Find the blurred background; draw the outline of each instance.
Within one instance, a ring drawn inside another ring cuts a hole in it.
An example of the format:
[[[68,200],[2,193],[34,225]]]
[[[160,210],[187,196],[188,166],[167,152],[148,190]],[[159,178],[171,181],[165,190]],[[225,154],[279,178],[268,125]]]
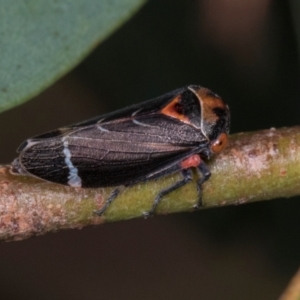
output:
[[[33,100],[14,109],[4,112],[0,117],[0,142],[6,146],[1,151],[2,163],[9,163],[15,158],[18,145],[28,137],[155,97],[187,84],[199,84],[209,88],[223,97],[230,104],[232,115],[232,133],[277,127],[298,125],[300,106],[299,62],[292,2],[264,0],[205,0],[199,1],[173,0],[151,0],[128,22],[105,41],[79,66]],[[139,219],[74,230],[65,231],[19,242],[5,243],[0,244],[0,299],[224,299],[277,299],[300,265],[300,223],[299,219],[300,203],[298,198],[275,200],[244,205],[204,210],[196,212],[156,217],[147,220]]]

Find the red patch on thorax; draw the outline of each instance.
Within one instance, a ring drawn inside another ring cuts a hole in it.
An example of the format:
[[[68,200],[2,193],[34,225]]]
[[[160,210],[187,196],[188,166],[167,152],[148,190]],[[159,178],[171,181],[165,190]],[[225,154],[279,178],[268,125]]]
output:
[[[183,169],[187,169],[191,167],[196,167],[200,165],[201,161],[201,159],[199,155],[195,154],[196,155],[193,155],[182,161],[181,164],[180,164]]]

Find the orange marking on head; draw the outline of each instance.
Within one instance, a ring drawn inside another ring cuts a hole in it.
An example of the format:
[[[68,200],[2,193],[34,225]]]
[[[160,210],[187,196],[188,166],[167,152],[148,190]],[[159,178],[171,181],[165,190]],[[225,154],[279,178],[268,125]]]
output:
[[[211,151],[215,153],[219,153],[220,152],[224,149],[227,144],[227,139],[228,137],[226,133],[222,133],[212,144],[211,147]]]
[[[201,161],[201,159],[199,155],[195,154],[196,155],[193,155],[182,161],[181,164],[180,164],[183,169],[187,169],[191,167],[196,167],[200,165]]]
[[[226,105],[225,103],[219,96],[215,95],[209,90],[205,88],[199,88],[199,89],[195,91],[198,96],[201,100],[202,104],[202,108],[203,112],[202,111],[202,116],[206,122],[213,123],[214,123],[220,118],[215,114],[216,113],[212,110],[216,108],[226,109]]]
[[[181,121],[189,124],[191,123],[188,117],[183,112],[183,107],[181,103],[180,104],[181,95],[178,95],[169,103],[163,108],[162,108],[160,112],[165,115],[175,118]]]

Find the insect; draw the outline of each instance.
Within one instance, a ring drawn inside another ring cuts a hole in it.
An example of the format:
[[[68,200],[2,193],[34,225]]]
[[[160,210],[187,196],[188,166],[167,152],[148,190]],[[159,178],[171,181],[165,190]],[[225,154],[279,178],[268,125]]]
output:
[[[225,147],[230,123],[230,109],[220,97],[207,89],[196,85],[191,85],[175,90],[157,98],[86,121],[66,127],[61,128],[26,140],[18,149],[19,155],[12,164],[12,172],[37,177],[47,181],[67,185],[73,187],[92,188],[112,186],[116,187],[106,201],[103,207],[94,212],[99,215],[103,214],[111,203],[124,188],[137,183],[159,178],[172,173],[180,172],[182,176],[181,180],[160,191],[154,200],[151,209],[144,213],[145,217],[152,215],[163,197],[167,194],[192,180],[192,168],[196,168],[199,176],[197,183],[199,198],[198,204],[194,207],[201,207],[201,186],[211,175],[209,170],[203,159],[210,159],[212,155],[219,152]]]

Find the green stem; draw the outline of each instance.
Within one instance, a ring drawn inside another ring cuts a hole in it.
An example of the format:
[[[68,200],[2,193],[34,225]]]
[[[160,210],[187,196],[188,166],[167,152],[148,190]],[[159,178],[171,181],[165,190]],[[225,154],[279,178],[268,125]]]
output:
[[[158,180],[136,185],[123,191],[101,217],[96,216],[93,211],[101,208],[113,188],[84,189],[67,187],[42,181],[31,177],[11,175],[9,171],[9,166],[1,166],[0,171],[0,240],[17,240],[62,229],[73,228],[80,228],[87,225],[98,224],[108,221],[123,220],[143,216],[143,212],[149,211],[155,197],[160,190],[181,179],[179,174],[172,175]],[[204,208],[234,204],[239,204],[282,197],[290,197],[300,194],[300,126],[291,128],[273,129],[249,133],[243,133],[232,135],[226,150],[210,161],[209,166],[212,174],[211,178],[203,186],[203,204]],[[193,205],[197,203],[197,194],[195,182],[197,175],[194,181],[164,197],[162,203],[158,206],[157,213],[164,214],[175,212],[192,211]]]

